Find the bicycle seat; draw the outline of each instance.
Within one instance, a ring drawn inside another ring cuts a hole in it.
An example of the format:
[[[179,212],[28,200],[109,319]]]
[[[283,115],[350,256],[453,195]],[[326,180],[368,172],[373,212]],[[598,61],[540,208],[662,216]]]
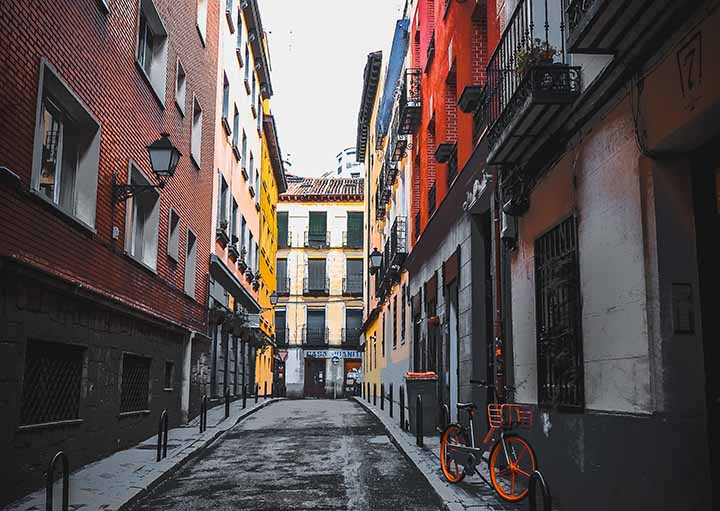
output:
[[[457,406],[458,410],[476,410],[477,406],[473,403],[458,403]]]

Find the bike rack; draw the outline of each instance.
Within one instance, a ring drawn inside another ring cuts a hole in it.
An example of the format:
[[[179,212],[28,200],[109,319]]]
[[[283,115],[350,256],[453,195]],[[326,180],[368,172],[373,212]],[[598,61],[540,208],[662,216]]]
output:
[[[168,417],[167,410],[163,410],[160,416],[158,427],[157,454],[156,459],[157,463],[167,456],[167,449],[168,427]],[[161,447],[162,449],[162,457],[161,454]]]
[[[384,411],[385,392],[383,383],[381,383],[380,386],[380,409]]]
[[[419,393],[416,400],[416,445],[419,447],[423,447],[423,416],[422,401],[422,397]]]
[[[201,400],[200,413],[200,432],[201,434],[206,430],[207,426],[207,396],[203,396]]]
[[[388,395],[389,403],[389,417],[393,419],[393,383],[390,383],[389,386],[389,397]]]
[[[53,488],[54,484],[53,477],[55,466],[58,460],[61,460],[62,464],[63,494],[62,492],[62,511],[68,511],[69,507],[69,464],[67,456],[63,451],[59,451],[52,459],[47,470],[46,491],[46,511],[52,511],[53,503]]]
[[[542,492],[543,511],[551,511],[552,498],[548,486],[539,470],[535,470],[531,475],[529,483],[529,496],[530,510],[533,511],[537,510],[537,496],[536,494],[538,482]]]
[[[405,400],[404,387],[400,384],[399,391],[399,397],[400,419],[400,426],[401,430],[405,430]]]
[[[230,412],[230,390],[228,386],[224,390],[225,415],[225,419],[229,418]]]

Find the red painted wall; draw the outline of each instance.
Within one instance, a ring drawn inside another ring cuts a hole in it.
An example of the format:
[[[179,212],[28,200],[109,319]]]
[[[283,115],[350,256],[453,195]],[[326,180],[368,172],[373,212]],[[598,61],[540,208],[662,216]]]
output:
[[[463,113],[457,106],[457,101],[466,85],[484,85],[486,64],[499,38],[494,1],[467,1],[463,3],[452,0],[446,10],[446,0],[418,0],[413,22],[413,36],[420,42],[411,46],[413,52],[412,61],[422,69],[422,120],[414,138],[413,157],[416,164],[413,186],[412,209],[414,223],[416,212],[421,211],[420,234],[428,223],[428,191],[436,182],[436,209],[447,193],[447,164],[439,164],[435,160],[436,145],[444,142],[457,143],[458,153],[458,172],[462,171],[474,148],[472,114]],[[434,30],[435,37],[435,52],[429,68],[427,50]],[[434,114],[434,130],[429,129],[431,118],[431,97]],[[452,58],[454,73],[450,73],[450,62]],[[452,40],[452,57],[448,52]]]
[[[0,179],[0,256],[13,258],[169,321],[204,332],[210,238],[212,163],[219,0],[209,0],[207,47],[203,47],[196,28],[196,0],[154,0],[169,36],[165,105],[163,109],[134,62],[139,0],[112,0],[107,14],[97,0],[57,0],[53,2],[35,1],[7,1],[0,10],[0,63],[0,111],[4,112],[0,130],[0,166],[6,166],[21,177],[20,187]],[[41,57],[45,57],[101,124],[101,138],[95,233],[79,226],[30,193],[32,157],[38,85]],[[149,173],[151,168],[145,147],[166,130],[183,155],[175,175],[161,192],[157,273],[150,271],[124,254],[125,206],[120,203],[111,219],[111,174],[116,171],[125,183],[130,158]],[[197,236],[196,300],[184,295],[185,232],[189,226]],[[190,162],[191,101],[195,93],[203,109],[202,168],[198,169]],[[180,214],[180,262],[175,264],[167,255],[168,214],[171,207]],[[178,55],[187,73],[187,91],[184,118],[175,104],[175,72]],[[120,227],[120,240],[111,240],[112,225]]]

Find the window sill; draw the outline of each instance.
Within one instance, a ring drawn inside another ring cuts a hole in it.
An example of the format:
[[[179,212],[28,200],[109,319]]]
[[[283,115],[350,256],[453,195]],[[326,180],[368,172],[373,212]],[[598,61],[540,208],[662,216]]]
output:
[[[200,39],[202,47],[205,48],[206,46],[206,37],[199,25],[196,22],[196,27],[198,35]]]
[[[96,229],[92,226],[86,223],[64,209],[46,197],[46,196],[35,189],[31,189],[31,194],[39,200],[44,206],[48,206],[50,210],[55,213],[64,221],[72,226],[77,227],[93,237],[97,235]]]
[[[163,388],[163,391],[166,392],[172,392],[174,389],[170,387],[171,388]]]
[[[221,119],[221,122],[225,132],[227,136],[231,136],[232,132],[227,116],[223,115]]]
[[[225,12],[229,30],[232,35],[235,31],[235,27],[232,16],[232,11],[230,10],[226,10]]]
[[[165,103],[159,92],[154,87],[150,78],[136,57],[135,62],[136,68],[140,73],[142,77],[152,92],[160,107],[163,111],[165,108]]]
[[[199,157],[195,158],[197,157],[191,152],[190,157],[191,162],[193,163],[197,170],[199,170],[201,169],[199,161],[200,158]]]
[[[35,424],[27,425],[22,425],[17,427],[17,432],[24,432],[47,429],[59,427],[78,425],[84,423],[84,419],[74,419],[66,420]]]
[[[138,416],[150,415],[151,411],[152,410],[138,410],[136,411],[122,412],[118,414],[118,417],[121,418],[135,417]]]
[[[177,101],[177,97],[175,100],[175,104],[177,108],[177,109],[183,118],[185,117],[185,112],[184,107]]]
[[[141,260],[137,258],[133,255],[126,251],[125,254],[128,259],[137,265],[142,269],[148,272],[153,276],[158,276],[157,270],[148,265]]]

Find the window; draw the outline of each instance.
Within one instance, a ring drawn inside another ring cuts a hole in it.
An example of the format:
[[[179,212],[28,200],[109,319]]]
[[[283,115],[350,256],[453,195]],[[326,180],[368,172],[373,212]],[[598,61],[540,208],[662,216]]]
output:
[[[183,117],[185,114],[186,90],[186,74],[182,65],[178,59],[176,69],[175,101]]]
[[[345,248],[363,248],[364,218],[363,212],[347,212],[347,231]]]
[[[203,46],[206,44],[207,19],[208,5],[208,0],[197,0],[197,27]]]
[[[397,298],[397,294],[393,297],[392,308],[392,345],[393,349],[397,349],[397,323],[398,317],[397,313],[398,303]]]
[[[249,83],[251,63],[250,62],[249,46],[246,41],[245,46],[245,71],[244,78],[246,90],[249,95],[250,92]]]
[[[256,271],[256,273],[259,269],[259,246],[257,242],[255,244],[254,263],[254,267]]]
[[[260,194],[260,184],[259,186],[260,179],[260,173],[259,168],[258,170],[255,174],[255,186],[254,188],[256,193],[255,200],[256,208],[259,204]],[[251,168],[252,166],[252,156],[251,158]]]
[[[236,104],[234,107],[233,126],[232,130],[233,138],[233,149],[238,160],[240,155],[239,150],[239,114],[238,109]]]
[[[325,324],[325,309],[311,309],[307,311],[307,324],[305,328],[305,336],[304,340],[307,345],[322,345],[327,343],[326,329]]]
[[[235,28],[233,20],[233,11],[234,13],[233,4],[233,0],[226,0],[226,17],[228,24],[228,26],[230,33],[234,33]]]
[[[249,162],[249,166],[248,170],[249,178],[251,185],[251,187],[254,179],[254,157],[252,151],[250,151]]]
[[[262,106],[262,99],[260,95],[258,95],[257,98],[257,117],[256,128],[259,134],[262,136],[262,123],[263,119]]]
[[[277,293],[280,295],[289,295],[290,291],[289,287],[289,281],[287,271],[287,259],[281,258],[276,260],[276,265]]]
[[[171,361],[165,361],[164,380],[164,390],[169,391],[173,390],[174,376],[174,363]]]
[[[251,106],[254,110],[255,99],[256,95],[256,77],[254,71],[251,76],[251,94],[250,92],[251,100]],[[258,112],[254,112],[255,115]]]
[[[244,170],[244,177],[247,181],[248,177],[246,168],[247,164],[247,137],[245,132],[243,128],[242,143],[242,167]]]
[[[248,240],[247,252],[248,250],[248,258],[247,262],[249,266],[251,266],[254,260],[253,247],[254,249],[253,235],[250,231],[249,233]]]
[[[243,248],[247,245],[245,245],[247,226],[247,223],[245,218],[244,215],[241,215],[241,227],[240,236],[241,248]]]
[[[172,258],[175,262],[179,262],[179,232],[180,218],[178,214],[171,208],[169,212],[168,229],[168,243],[167,250],[168,256]]]
[[[33,340],[28,340],[26,347],[21,414],[21,425],[40,424],[68,420],[78,419],[84,356],[84,348],[67,344],[55,343]]]
[[[150,376],[151,359],[127,353],[123,354],[122,363],[121,398],[120,412],[123,413],[149,410]]]
[[[222,123],[225,130],[228,135],[230,134],[229,115],[229,106],[230,86],[229,81],[226,74],[223,72],[223,85],[222,108]]]
[[[402,296],[401,319],[401,344],[405,343],[406,329],[406,320],[407,298],[407,286],[405,283],[402,287]]]
[[[147,190],[128,199],[127,204],[126,250],[128,254],[148,267],[155,270],[157,263],[157,254],[159,219],[159,194],[154,190]],[[150,182],[139,169],[131,162],[129,168],[129,183],[137,185],[149,185]]]
[[[359,341],[360,332],[362,324],[362,309],[346,309],[345,328],[345,334],[343,337],[343,343],[348,344],[357,344]]]
[[[286,310],[275,310],[275,329],[276,341],[278,345],[286,344],[288,340],[286,321]]]
[[[184,289],[186,294],[194,298],[195,297],[196,283],[196,235],[188,228],[187,235],[185,267],[184,280]]]
[[[290,247],[288,227],[288,212],[278,212],[277,215],[278,241],[278,248],[281,249],[288,248]]]
[[[230,228],[231,242],[234,246],[236,244],[239,238],[238,231],[239,230],[238,215],[239,207],[237,202],[233,197],[232,202],[232,208]]]
[[[535,240],[535,284],[537,332],[538,404],[568,408],[582,408],[584,404],[582,339],[580,325],[580,274],[578,266],[577,229],[574,217],[570,217],[547,233]]]
[[[91,227],[95,226],[97,184],[100,140],[100,125],[86,108],[46,62],[42,62],[40,73],[40,85],[42,93],[37,112],[33,159],[33,188],[43,197],[63,211]]]
[[[167,33],[152,0],[141,0],[140,4],[136,56],[137,63],[149,82],[153,91],[160,102],[164,106],[165,91],[167,72],[167,58],[168,54]]]
[[[237,19],[237,28],[236,47],[235,51],[239,66],[242,67],[244,66],[243,57],[243,34],[242,19],[242,15],[240,10],[238,10]]]
[[[327,293],[328,287],[326,277],[326,260],[323,258],[308,259],[305,292],[309,294],[320,293]]]
[[[197,98],[194,98],[193,103],[191,134],[191,157],[197,166],[200,167],[201,157],[202,133],[202,129],[203,113]]]
[[[428,216],[430,216],[434,213],[436,206],[436,186],[437,185],[433,184],[428,193]]]
[[[360,178],[360,173],[358,172],[352,172],[350,176],[352,177],[350,178],[356,179]]]
[[[362,296],[363,292],[363,259],[359,258],[348,258],[346,261],[346,266],[345,285],[343,290],[344,294],[354,296]]]
[[[328,246],[327,231],[327,213],[323,211],[321,212],[311,211],[309,214],[309,229],[306,241],[306,246],[313,248],[325,248]]]
[[[219,176],[218,199],[217,222],[217,229],[222,230],[227,232],[227,223],[228,205],[229,187],[223,175],[218,171]]]

